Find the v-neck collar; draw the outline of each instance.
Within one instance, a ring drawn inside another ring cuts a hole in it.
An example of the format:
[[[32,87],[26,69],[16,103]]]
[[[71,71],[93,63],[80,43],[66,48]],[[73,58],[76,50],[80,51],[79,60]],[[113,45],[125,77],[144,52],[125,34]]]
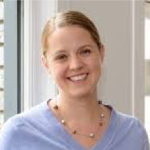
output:
[[[93,146],[92,147],[90,150],[106,150],[108,146],[109,146],[113,139],[117,130],[119,122],[118,122],[119,120],[117,116],[116,111],[110,106],[108,107],[111,107],[111,114],[108,126],[107,125],[107,129],[105,133],[99,141]],[[73,136],[70,134],[69,133],[57,119],[52,112],[48,106],[47,101],[44,104],[44,105],[46,109],[46,113],[45,113],[47,120],[52,119],[51,124],[52,125],[57,126],[57,129],[60,134],[61,137],[62,135],[62,139],[64,139],[70,146],[71,144],[70,149],[75,150],[86,150],[79,142],[75,140]]]

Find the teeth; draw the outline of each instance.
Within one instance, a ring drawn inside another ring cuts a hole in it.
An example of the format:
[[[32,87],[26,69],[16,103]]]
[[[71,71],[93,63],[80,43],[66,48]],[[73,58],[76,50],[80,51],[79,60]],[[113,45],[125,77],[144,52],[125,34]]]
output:
[[[87,74],[82,74],[84,75],[80,75],[69,78],[74,81],[84,80],[87,76]]]

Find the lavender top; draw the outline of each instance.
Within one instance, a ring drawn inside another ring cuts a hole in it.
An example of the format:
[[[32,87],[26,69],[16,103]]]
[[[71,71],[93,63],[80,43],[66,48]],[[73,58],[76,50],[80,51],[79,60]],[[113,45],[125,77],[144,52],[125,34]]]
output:
[[[48,106],[46,101],[34,107],[30,110],[21,114],[15,116],[9,119],[5,124],[0,135],[0,150],[85,150],[85,148],[78,143],[67,131],[63,126],[55,117],[51,111]],[[149,150],[149,144],[147,135],[145,130],[138,119],[132,117],[121,113],[112,108],[112,111],[110,121],[107,130],[105,134],[100,141],[98,141],[96,145],[91,148],[91,150]]]

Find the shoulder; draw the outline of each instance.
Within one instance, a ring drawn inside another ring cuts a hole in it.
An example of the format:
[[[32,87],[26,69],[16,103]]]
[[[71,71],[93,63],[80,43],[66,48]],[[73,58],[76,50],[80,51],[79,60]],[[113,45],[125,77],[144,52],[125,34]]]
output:
[[[17,127],[15,128],[23,126],[28,123],[34,123],[44,121],[44,117],[45,118],[47,113],[51,111],[48,109],[46,101],[33,107],[28,110],[14,116],[9,119],[8,120],[4,125],[4,127],[5,129],[5,126],[9,126],[13,124],[15,126]],[[42,117],[43,119],[43,120],[41,119]]]
[[[4,139],[9,141],[10,140],[12,141],[16,139],[17,141],[17,137],[21,137],[18,135],[24,135],[25,131],[29,132],[33,131],[33,132],[42,124],[46,123],[46,115],[44,114],[48,113],[45,111],[48,111],[46,107],[46,102],[45,102],[36,106],[35,106],[29,110],[20,114],[18,114],[14,116],[7,120],[2,129],[0,136],[0,141],[2,141]],[[15,136],[16,138],[13,137]]]
[[[0,149],[5,150],[9,150],[11,147],[11,150],[13,150],[17,149],[19,145],[18,145],[19,143],[18,138],[17,138],[19,133],[17,125],[18,127],[21,124],[22,120],[18,118],[20,117],[16,116],[14,117],[13,117],[7,120],[7,122],[3,125],[0,135]]]
[[[120,112],[116,110],[114,110],[114,112],[116,115],[117,116],[120,127],[121,128],[125,128],[123,129],[127,131],[130,130],[128,131],[132,130],[132,131],[136,130],[139,131],[135,133],[140,134],[141,134],[141,131],[142,133],[145,129],[143,125],[139,119],[133,116]]]
[[[142,127],[143,126],[138,118],[135,117],[131,115],[125,113],[121,113],[123,112],[117,110],[113,107],[110,105],[104,105],[107,106],[107,109],[108,107],[110,111],[111,109],[111,120],[113,120],[113,122],[118,122],[116,123],[120,125],[118,126],[125,126],[131,128],[129,127],[135,126],[133,127],[137,126],[141,126]]]
[[[133,143],[137,143],[136,144],[137,147],[138,145],[144,148],[141,149],[144,150],[148,150],[149,143],[148,141],[148,137],[145,129],[141,121],[137,118],[130,115],[125,114],[115,110],[113,110],[116,116],[117,116],[118,126],[117,132],[118,140],[119,142],[119,139],[124,139],[124,141],[128,141],[129,144],[131,140],[133,145]]]
[[[115,112],[117,116],[120,123],[120,126],[126,127],[127,131],[128,129],[132,129],[137,130],[137,128],[139,132],[141,129],[141,131],[145,130],[145,129],[141,121],[137,118],[133,116],[120,112],[115,110]]]

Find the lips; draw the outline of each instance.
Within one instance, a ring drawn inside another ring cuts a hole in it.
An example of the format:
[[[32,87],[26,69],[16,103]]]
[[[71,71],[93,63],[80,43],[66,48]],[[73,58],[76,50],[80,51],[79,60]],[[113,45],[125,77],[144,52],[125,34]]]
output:
[[[70,77],[68,79],[75,82],[78,81],[82,81],[86,79],[88,75],[89,74],[86,73],[82,74]]]

